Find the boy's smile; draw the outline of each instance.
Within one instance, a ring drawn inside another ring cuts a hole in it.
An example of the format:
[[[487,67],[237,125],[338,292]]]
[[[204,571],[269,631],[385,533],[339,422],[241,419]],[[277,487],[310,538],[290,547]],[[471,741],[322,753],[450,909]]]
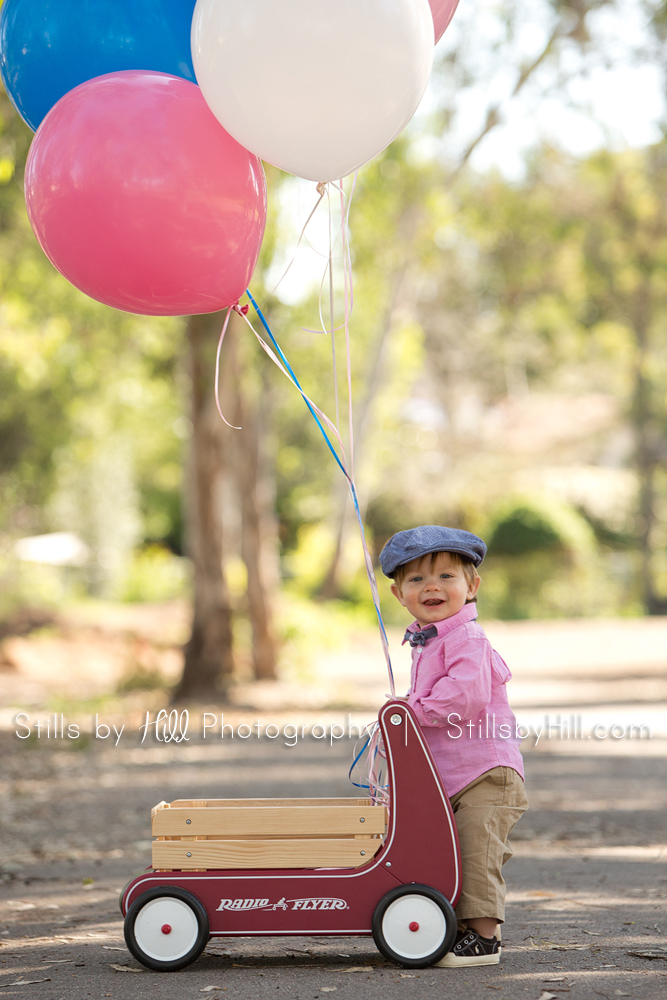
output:
[[[394,595],[422,627],[451,617],[460,611],[468,600],[472,599],[476,595],[480,581],[479,577],[469,584],[460,561],[447,552],[440,552],[433,562],[430,554],[407,564],[405,575],[400,586],[394,584],[391,588]]]

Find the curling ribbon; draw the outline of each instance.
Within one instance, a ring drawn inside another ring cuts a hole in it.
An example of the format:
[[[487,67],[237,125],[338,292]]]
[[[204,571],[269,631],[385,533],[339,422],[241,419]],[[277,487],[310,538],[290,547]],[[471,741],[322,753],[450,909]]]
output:
[[[275,338],[259,306],[248,289],[247,295],[256,311],[262,325],[278,355],[282,364],[278,364],[277,360],[258,335],[247,317],[245,319],[260,343],[269,355],[298,389],[325,440],[327,445],[348,483],[359,527],[366,570],[370,585],[373,602],[378,622],[383,649],[388,671],[391,694],[395,695],[395,686],[388,641],[381,611],[378,587],[366,538],[353,474],[349,472],[346,466],[337,453],[323,425],[325,421],[337,437],[343,453],[342,442],[336,428],[330,421],[305,393],[285,355]],[[349,339],[347,345],[349,359]]]
[[[383,755],[380,747],[381,733],[378,722],[375,722],[364,728],[367,735],[363,736],[358,740],[354,750],[354,759],[349,771],[349,778],[354,787],[368,791],[369,796],[375,805],[389,805],[388,785],[383,783]],[[362,783],[355,781],[352,776],[354,771],[358,765],[366,781]],[[359,763],[366,752],[365,770]],[[364,741],[361,749],[357,751],[358,745],[362,738]]]

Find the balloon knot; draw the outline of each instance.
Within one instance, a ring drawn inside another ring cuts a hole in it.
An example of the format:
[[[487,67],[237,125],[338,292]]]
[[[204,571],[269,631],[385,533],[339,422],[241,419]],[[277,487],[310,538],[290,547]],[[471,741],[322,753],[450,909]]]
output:
[[[328,182],[324,181],[320,181],[317,185],[316,189],[318,194],[321,196],[323,196],[325,192],[326,186]]]
[[[238,314],[246,316],[248,314],[249,308],[248,304],[245,304],[241,307],[238,302],[232,307]]]

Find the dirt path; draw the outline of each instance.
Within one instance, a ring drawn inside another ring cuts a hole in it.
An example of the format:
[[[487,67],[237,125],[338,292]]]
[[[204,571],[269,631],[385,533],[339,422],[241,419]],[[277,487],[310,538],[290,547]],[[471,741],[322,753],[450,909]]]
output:
[[[507,869],[509,900],[502,964],[489,969],[405,971],[384,962],[368,938],[215,941],[195,964],[174,977],[143,971],[125,949],[116,895],[125,882],[150,862],[150,806],[177,797],[351,795],[347,774],[353,742],[346,737],[335,742],[237,739],[200,741],[196,722],[189,744],[140,744],[137,729],[144,711],[164,705],[165,690],[118,692],[118,684],[138,670],[177,677],[186,619],[183,607],[114,607],[70,619],[58,630],[5,641],[0,671],[0,879],[0,995],[49,1000],[144,997],[148,986],[156,997],[185,999],[224,992],[241,1000],[284,993],[292,1000],[309,1000],[335,992],[342,998],[422,998],[423,992],[475,999],[526,1000],[633,997],[642,1000],[667,1000],[667,618],[606,621],[487,623],[488,634],[514,670],[511,698],[520,720],[536,728],[547,714],[553,722],[574,719],[588,731],[574,738],[524,740],[530,810],[515,832],[515,857]],[[280,683],[238,686],[224,722],[335,724],[371,720],[387,689],[386,672],[374,630],[342,636],[340,644],[313,657],[305,674],[293,670]],[[51,718],[55,707],[85,725],[77,741],[36,738],[34,720]],[[97,710],[105,722],[126,726],[117,748],[86,733]],[[391,636],[399,692],[407,686],[408,654],[395,630]],[[31,739],[19,740],[14,716],[22,709],[30,713]],[[628,725],[649,724],[653,738],[626,738]],[[603,725],[603,739],[589,736],[594,725]],[[636,951],[666,956],[652,959],[629,954]],[[622,738],[609,733],[615,723]]]
[[[526,756],[528,790],[533,806],[516,831],[515,857],[506,871],[510,890],[502,964],[489,969],[404,971],[385,962],[368,938],[238,940],[212,943],[195,965],[171,977],[142,970],[125,949],[116,895],[124,883],[150,861],[149,809],[156,801],[179,797],[348,795],[349,741],[330,746],[308,738],[292,747],[262,739],[167,746],[131,741],[116,748],[91,741],[77,751],[54,743],[21,742],[11,732],[0,733],[2,767],[0,927],[0,990],[4,996],[26,996],[40,1000],[85,1000],[89,997],[131,998],[143,996],[194,998],[209,986],[243,1000],[283,993],[296,1000],[309,1000],[335,991],[342,998],[417,998],[429,993],[464,997],[538,1000],[546,991],[554,997],[661,1000],[667,998],[667,833],[665,826],[667,775],[660,745],[643,756],[593,755],[529,751]],[[649,960],[628,953],[663,949],[665,958]]]

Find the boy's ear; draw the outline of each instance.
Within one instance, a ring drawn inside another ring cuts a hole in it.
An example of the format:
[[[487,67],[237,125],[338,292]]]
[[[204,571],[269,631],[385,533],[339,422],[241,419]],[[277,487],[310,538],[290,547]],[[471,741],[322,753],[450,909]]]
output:
[[[405,605],[400,588],[395,584],[391,584],[391,590],[392,594],[398,599],[402,606],[406,606]]]
[[[481,583],[481,577],[476,576],[472,584],[468,584],[467,600],[470,600],[476,596],[478,590]]]

